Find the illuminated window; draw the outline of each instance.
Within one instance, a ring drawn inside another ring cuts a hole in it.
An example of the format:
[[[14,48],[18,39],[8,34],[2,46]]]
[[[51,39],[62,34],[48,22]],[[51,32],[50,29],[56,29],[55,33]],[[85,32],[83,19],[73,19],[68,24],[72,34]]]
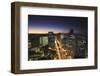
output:
[[[40,43],[43,47],[44,46],[48,44],[48,37],[40,37]]]

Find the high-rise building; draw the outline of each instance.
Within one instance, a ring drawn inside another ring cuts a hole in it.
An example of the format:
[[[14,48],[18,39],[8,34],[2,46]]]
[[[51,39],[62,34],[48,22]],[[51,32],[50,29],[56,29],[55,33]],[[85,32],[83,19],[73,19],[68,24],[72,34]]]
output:
[[[55,48],[55,34],[52,32],[48,32],[48,43],[49,47],[54,48]]]

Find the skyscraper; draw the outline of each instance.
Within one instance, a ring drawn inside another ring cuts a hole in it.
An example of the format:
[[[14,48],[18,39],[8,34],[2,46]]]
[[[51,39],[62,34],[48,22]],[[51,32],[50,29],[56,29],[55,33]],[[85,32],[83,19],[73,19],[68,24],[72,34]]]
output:
[[[54,48],[55,48],[55,34],[52,32],[48,32],[48,43],[49,47]]]

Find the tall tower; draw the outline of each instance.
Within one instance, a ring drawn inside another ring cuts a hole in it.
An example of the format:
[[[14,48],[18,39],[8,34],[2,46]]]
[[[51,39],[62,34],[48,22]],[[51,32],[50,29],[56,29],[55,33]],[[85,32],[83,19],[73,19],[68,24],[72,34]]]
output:
[[[55,48],[55,34],[52,32],[48,32],[48,41],[49,47],[54,48]]]

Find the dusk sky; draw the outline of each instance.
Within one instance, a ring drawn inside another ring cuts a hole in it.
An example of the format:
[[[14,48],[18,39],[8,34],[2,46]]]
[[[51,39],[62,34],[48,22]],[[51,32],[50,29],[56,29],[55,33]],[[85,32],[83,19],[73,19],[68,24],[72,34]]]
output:
[[[58,32],[64,33],[68,33],[70,29],[73,29],[75,33],[87,33],[87,29],[88,23],[87,22],[88,18],[84,17],[70,17],[64,16],[66,17],[62,16],[50,16],[36,15],[28,15],[28,32],[31,33],[47,33],[51,31],[55,33],[60,33]]]

